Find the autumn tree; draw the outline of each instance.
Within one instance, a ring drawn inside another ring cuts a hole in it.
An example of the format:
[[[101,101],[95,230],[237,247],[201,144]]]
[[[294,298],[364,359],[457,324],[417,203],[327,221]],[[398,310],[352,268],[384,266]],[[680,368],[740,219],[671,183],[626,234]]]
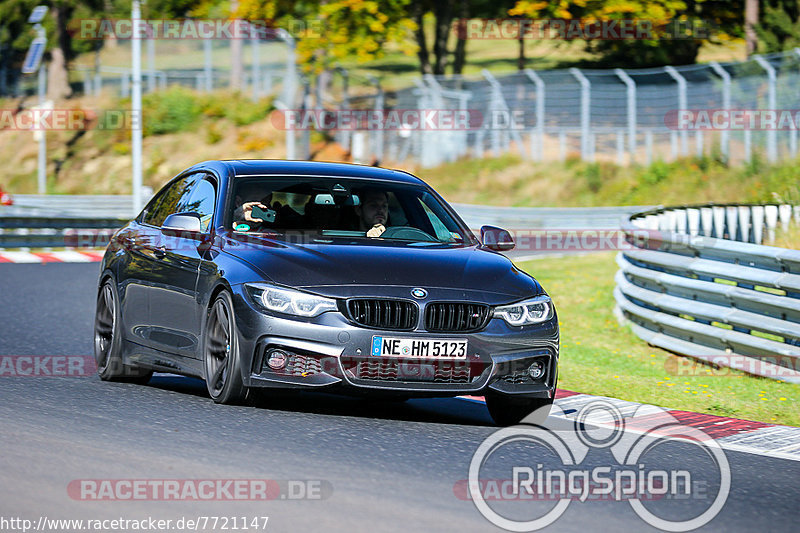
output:
[[[639,38],[583,38],[587,49],[601,55],[601,62],[607,66],[636,67],[689,64],[695,62],[701,45],[705,42],[713,41],[730,36],[739,36],[742,31],[744,0],[560,0],[553,2],[519,0],[509,13],[515,15],[536,18],[552,17],[570,20],[579,19],[583,22],[602,21],[632,21],[640,27],[653,29]]]

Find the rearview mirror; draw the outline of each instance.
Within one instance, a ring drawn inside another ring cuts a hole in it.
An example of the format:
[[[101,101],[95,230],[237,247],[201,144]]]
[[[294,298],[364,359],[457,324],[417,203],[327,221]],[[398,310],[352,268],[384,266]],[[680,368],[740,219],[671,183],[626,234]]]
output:
[[[201,218],[199,214],[195,213],[175,213],[166,217],[161,227],[162,230],[178,231],[182,231],[198,233],[202,232]]]
[[[495,251],[507,251],[513,249],[515,245],[513,238],[508,231],[494,226],[489,226],[487,225],[482,227],[480,231],[481,235],[481,242],[485,247]]]

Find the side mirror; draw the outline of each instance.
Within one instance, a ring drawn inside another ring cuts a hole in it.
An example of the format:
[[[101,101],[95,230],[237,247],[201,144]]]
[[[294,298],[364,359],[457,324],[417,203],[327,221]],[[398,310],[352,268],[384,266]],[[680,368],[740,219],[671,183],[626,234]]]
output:
[[[167,230],[173,232],[181,232],[202,233],[201,216],[196,213],[176,213],[167,216],[161,227],[162,230]]]
[[[515,245],[513,238],[508,231],[494,226],[490,226],[486,225],[481,227],[481,243],[487,248],[496,251],[507,251],[513,249]]]

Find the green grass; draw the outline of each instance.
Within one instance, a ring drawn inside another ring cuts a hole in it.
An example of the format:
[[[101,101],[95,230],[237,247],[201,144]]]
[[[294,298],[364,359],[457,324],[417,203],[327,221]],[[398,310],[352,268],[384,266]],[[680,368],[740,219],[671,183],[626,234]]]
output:
[[[613,253],[599,253],[584,256],[563,258],[547,258],[523,263],[518,266],[536,277],[552,297],[558,310],[562,338],[559,380],[559,388],[684,410],[787,425],[800,426],[800,411],[797,407],[800,396],[800,385],[753,377],[727,369],[720,371],[690,361],[646,344],[626,326],[619,324],[613,313],[614,274],[617,269]]]
[[[556,162],[536,163],[510,154],[499,157],[476,160],[461,160],[429,169],[420,169],[416,172],[450,201],[494,205],[529,206],[572,206],[579,207],[621,205],[683,205],[689,198],[691,203],[714,202],[770,202],[779,201],[800,204],[800,186],[796,172],[798,161],[787,160],[771,166],[759,160],[745,166],[729,166],[711,158],[686,158],[671,162],[658,161],[649,166],[637,165],[622,167],[610,162],[590,163],[571,158],[562,163]]]

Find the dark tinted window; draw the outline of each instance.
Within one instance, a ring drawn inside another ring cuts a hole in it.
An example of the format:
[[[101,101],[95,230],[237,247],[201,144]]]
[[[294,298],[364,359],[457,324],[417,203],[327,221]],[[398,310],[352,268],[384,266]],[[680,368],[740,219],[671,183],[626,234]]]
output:
[[[143,220],[144,223],[158,227],[162,225],[164,221],[169,214],[175,213],[178,206],[181,201],[187,202],[193,186],[199,176],[196,174],[183,177],[174,182],[158,193],[158,195],[152,203],[152,210],[145,213]]]
[[[202,230],[206,232],[212,220],[214,212],[216,191],[212,182],[207,179],[198,182],[198,183],[184,203],[183,198],[177,207],[177,212],[191,212],[198,213],[201,217],[201,222]]]
[[[277,233],[311,230],[332,237],[364,237],[371,228],[383,224],[387,233],[382,238],[445,243],[464,243],[472,240],[469,230],[452,217],[438,199],[421,186],[381,181],[352,180],[347,178],[281,177],[266,177],[238,178],[234,184],[234,196],[229,215],[235,231]],[[245,211],[245,205],[258,203],[260,222]]]

